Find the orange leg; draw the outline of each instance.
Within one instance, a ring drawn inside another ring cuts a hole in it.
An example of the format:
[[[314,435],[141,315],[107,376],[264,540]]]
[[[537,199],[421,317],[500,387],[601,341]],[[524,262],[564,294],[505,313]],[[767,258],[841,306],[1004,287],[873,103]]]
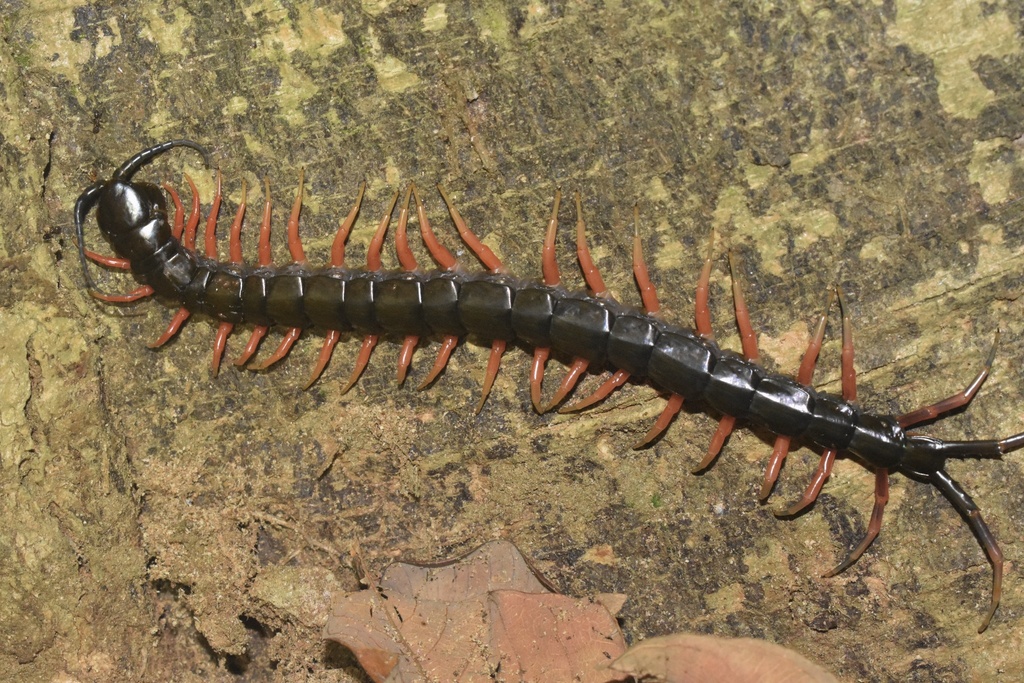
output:
[[[360,187],[357,199],[355,204],[346,217],[341,223],[332,244],[331,250],[330,267],[342,267],[344,263],[345,245],[348,237],[359,211],[365,190],[366,183],[364,181]]]
[[[850,552],[847,556],[837,567],[822,576],[830,577],[842,572],[854,564],[879,534],[882,522],[884,509],[888,501],[889,493],[889,485],[888,470],[884,468],[876,469],[875,496],[875,501],[866,534],[860,544]]]
[[[535,348],[529,378],[531,394],[531,401],[536,413],[541,414],[545,411],[541,404],[542,398],[542,386],[545,364],[550,354],[550,348]]]
[[[416,271],[418,265],[414,255],[411,250],[408,239],[407,229],[407,225],[409,218],[409,209],[413,186],[411,183],[402,208],[400,211],[395,241],[397,254],[401,265],[404,270],[408,272]]]
[[[303,389],[309,389],[322,373],[331,358],[334,349],[340,338],[340,332],[336,330],[330,330],[326,333],[324,342],[319,354],[318,360],[308,382]]]
[[[555,243],[557,228],[557,216],[561,198],[560,190],[556,189],[551,216],[548,222],[542,252],[542,267],[543,281],[546,286],[554,287],[560,284],[560,273],[556,258]],[[550,355],[550,348],[541,347],[534,350],[529,379],[530,383],[531,399],[534,410],[539,414],[546,412],[542,405],[542,388],[545,365]]]
[[[544,409],[543,412],[550,410],[561,402],[572,390],[586,371],[589,364],[588,360],[581,358],[575,358],[562,380],[552,399]]]
[[[265,199],[261,221],[258,242],[258,266],[268,266],[272,262],[270,242],[270,235],[272,211],[272,205],[270,191],[269,179],[265,178]],[[260,343],[270,329],[266,326],[256,325],[252,332],[241,355],[233,364],[237,367],[242,367],[251,359],[258,349]]]
[[[638,207],[634,204],[634,227],[633,248],[632,252],[634,277],[639,288],[644,309],[648,315],[656,316],[660,310],[660,304],[655,287],[649,276],[648,269],[643,254],[638,222]]]
[[[799,500],[789,508],[776,516],[795,516],[816,500],[824,483],[830,476],[837,454],[836,449],[828,449],[823,454],[814,472],[810,483]]]
[[[240,357],[233,363],[237,367],[242,367],[251,359],[258,349],[260,343],[270,329],[266,326],[259,325],[254,327],[249,339]]]
[[[844,297],[841,289],[837,287],[837,291],[842,321],[842,349],[841,356],[842,378],[842,393],[844,400],[852,402],[856,400],[857,396],[852,333],[852,324],[846,306]],[[782,516],[794,516],[816,500],[824,483],[830,476],[837,454],[836,450],[829,449],[824,452],[814,473],[810,483],[797,503],[784,512]]]
[[[295,199],[293,203],[292,210],[287,223],[287,245],[294,263],[305,263],[306,259],[298,231],[304,185],[304,168],[300,169],[299,182]]]
[[[179,195],[175,189],[168,182],[164,182],[161,186],[167,191],[170,196],[175,207],[175,213],[172,230],[172,236],[176,239],[180,240],[184,230],[184,208]]]
[[[712,258],[714,239],[714,232],[712,231],[709,242],[708,252],[698,280],[695,299],[695,316],[696,330],[700,336],[706,339],[713,340],[714,334],[711,324],[710,310],[708,305],[710,276],[712,267]]]
[[[222,176],[220,171],[218,170],[216,178],[215,190],[212,204],[205,228],[204,239],[205,254],[209,258],[217,260],[218,254],[215,231],[222,199]]]
[[[571,405],[560,408],[558,413],[566,413],[578,411],[586,408],[604,399],[608,396],[616,389],[624,384],[630,378],[630,373],[623,370],[618,370],[613,373],[590,395],[584,399]]]
[[[896,418],[899,425],[905,429],[912,426],[931,420],[968,404],[976,394],[987,377],[992,367],[999,338],[999,333],[997,330],[992,348],[981,371],[964,390],[935,403],[901,415]]]
[[[542,252],[542,271],[544,284],[551,287],[556,286],[560,283],[560,274],[555,251],[555,241],[557,229],[557,218],[561,197],[560,189],[556,189],[551,216],[548,222]]]
[[[443,337],[440,351],[430,372],[426,378],[417,389],[424,390],[436,379],[446,366],[452,352],[457,346],[459,339],[457,336],[452,335]]]
[[[408,369],[411,363],[416,346],[419,341],[419,337],[411,335],[404,339],[399,355],[397,373],[397,382],[400,386],[404,383]]]
[[[819,321],[818,325],[805,353],[796,378],[798,382],[805,385],[810,384],[817,359],[823,340],[827,319],[828,312],[831,306],[834,292],[830,291],[827,306]],[[775,482],[790,448],[791,436],[779,435],[776,439],[772,455],[766,468],[763,482],[759,495],[760,500],[764,503],[770,495]]]
[[[216,333],[213,350],[212,365],[212,373],[215,378],[218,374],[220,365],[226,346],[227,339],[234,326],[232,322],[221,322]]]
[[[241,241],[241,231],[247,206],[247,188],[244,179],[242,182],[242,197],[235,216],[229,231],[229,257],[232,263],[237,264],[243,264],[243,257]]]
[[[270,240],[272,209],[269,178],[265,178],[265,199],[258,240],[258,257],[257,261],[259,266],[267,266],[271,264],[272,260]]]
[[[179,332],[182,325],[189,317],[192,313],[187,309],[183,307],[178,310],[169,323],[164,333],[159,338],[149,345],[149,348],[154,349],[161,347],[165,344]]]
[[[599,270],[594,263],[585,238],[585,225],[582,215],[581,198],[579,192],[575,192],[575,199],[577,218],[576,233],[577,255],[587,286],[595,297],[603,298],[608,296],[607,289]]]
[[[152,295],[154,291],[152,287],[148,285],[143,285],[125,294],[114,295],[106,294],[93,290],[89,292],[92,297],[108,303],[130,303]]]
[[[654,424],[643,438],[632,447],[635,449],[644,447],[658,437],[669,425],[674,416],[681,410],[684,401],[683,397],[677,394],[672,394],[661,414]]]
[[[200,199],[198,190],[192,178],[186,173],[184,177],[190,188],[192,194],[192,198],[189,217],[185,225],[182,240],[182,245],[189,249],[195,249],[197,234],[197,229],[200,218]]]
[[[367,335],[363,341],[358,355],[356,364],[351,374],[347,383],[343,388],[341,392],[343,394],[347,393],[356,383],[369,362],[370,356],[379,339],[378,335]]]
[[[695,474],[701,472],[706,469],[712,464],[719,454],[726,440],[733,430],[736,422],[736,418],[729,415],[724,415],[720,419],[717,429],[711,440],[708,450],[704,458],[692,471]]]
[[[479,414],[491,390],[499,368],[501,358],[505,350],[507,343],[503,340],[493,340],[492,344],[484,380],[481,398],[474,413]]]
[[[450,271],[458,268],[458,263],[449,250],[439,243],[431,227],[424,208],[414,184],[412,188],[417,208],[417,213],[422,239],[432,257],[442,269]]]
[[[302,328],[289,328],[286,332],[284,337],[275,352],[262,363],[252,368],[253,370],[258,371],[265,370],[285,357],[301,334]]]
[[[382,269],[381,253],[384,240],[390,220],[399,196],[397,191],[393,197],[388,209],[378,225],[378,227],[373,236],[367,250],[367,261],[366,268],[370,271],[378,271]]]
[[[501,262],[489,247],[483,244],[481,240],[470,230],[458,211],[451,202],[443,187],[439,183],[437,187],[448,209],[454,223],[463,241],[491,273],[500,273],[505,271]]]
[[[88,249],[83,249],[87,258],[96,263],[104,266],[121,270],[130,270],[131,266],[129,259],[102,255]]]

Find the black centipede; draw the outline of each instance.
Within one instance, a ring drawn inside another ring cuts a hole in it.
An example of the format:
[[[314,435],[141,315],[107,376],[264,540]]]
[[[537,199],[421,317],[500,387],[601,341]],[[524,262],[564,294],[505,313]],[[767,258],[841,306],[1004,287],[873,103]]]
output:
[[[694,472],[710,467],[739,419],[759,426],[776,436],[759,495],[763,502],[769,498],[793,440],[821,449],[822,457],[802,497],[780,516],[798,515],[816,500],[839,454],[851,456],[875,472],[874,504],[865,536],[826,577],[842,572],[856,562],[880,532],[892,472],[934,486],[966,521],[992,565],[992,598],[978,631],[988,628],[1000,601],[1004,555],[973,499],[945,469],[947,459],[995,459],[1024,445],[1024,432],[998,440],[946,441],[907,430],[970,404],[991,370],[998,336],[981,370],[963,390],[930,405],[896,416],[871,414],[857,406],[852,327],[840,287],[833,288],[795,378],[769,372],[759,364],[756,338],[738,281],[733,279],[734,309],[742,341],[742,354],[723,349],[714,342],[708,305],[711,247],[698,280],[694,330],[661,319],[658,298],[643,259],[638,231],[633,238],[633,271],[643,302],[642,312],[612,300],[589,253],[577,194],[577,255],[586,280],[586,292],[562,288],[554,252],[560,196],[557,192],[544,241],[540,282],[507,275],[498,257],[473,234],[441,186],[437,186],[461,238],[484,266],[485,272],[466,272],[435,236],[415,187],[410,185],[399,213],[396,241],[400,270],[384,270],[380,251],[400,194],[395,194],[370,243],[364,269],[345,266],[345,243],[361,206],[363,189],[337,231],[326,268],[308,266],[297,230],[303,190],[302,174],[287,228],[292,263],[279,268],[271,263],[269,188],[261,222],[257,265],[244,264],[240,239],[246,190],[230,231],[230,263],[218,261],[215,231],[221,198],[220,175],[206,227],[204,254],[196,250],[200,199],[193,183],[189,221],[177,191],[164,185],[176,208],[172,226],[160,186],[132,180],[141,167],[175,147],[189,147],[209,159],[208,150],[191,140],[172,140],[141,151],[124,162],[108,180],[95,182],[82,192],[74,207],[74,223],[86,286],[95,298],[119,304],[153,296],[180,307],[154,348],[170,340],[190,315],[200,313],[219,321],[211,367],[216,375],[232,328],[243,323],[254,328],[237,365],[248,364],[271,326],[287,328],[281,345],[257,369],[266,368],[285,357],[304,329],[319,328],[326,336],[307,387],[320,378],[342,333],[362,337],[362,346],[344,391],[356,384],[380,338],[401,339],[397,378],[402,383],[421,339],[440,340],[440,350],[420,389],[435,383],[460,340],[471,337],[491,346],[478,412],[483,406],[509,343],[531,348],[530,397],[537,412],[580,410],[602,400],[627,381],[646,382],[669,396],[667,406],[636,447],[657,439],[686,401],[705,407],[721,419],[708,451]],[[842,321],[842,396],[816,391],[811,383],[830,308],[837,297]],[[131,272],[140,285],[128,294],[112,295],[99,291],[89,272],[89,261]],[[413,196],[422,239],[439,269],[420,271],[408,243],[407,225]],[[551,399],[541,397],[546,362],[552,355],[573,360]],[[116,253],[113,257],[99,255],[85,247],[84,223],[94,206],[100,231]],[[602,368],[612,372],[592,395],[563,406],[581,376]]]

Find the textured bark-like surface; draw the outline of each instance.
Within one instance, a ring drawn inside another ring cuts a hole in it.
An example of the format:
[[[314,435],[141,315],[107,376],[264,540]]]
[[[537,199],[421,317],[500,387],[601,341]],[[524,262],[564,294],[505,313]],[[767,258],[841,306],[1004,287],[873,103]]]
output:
[[[361,680],[353,660],[319,640],[332,590],[355,588],[361,565],[377,571],[392,558],[437,559],[458,555],[495,536],[514,540],[566,593],[624,592],[631,597],[620,615],[629,640],[684,630],[766,638],[799,650],[847,680],[968,680],[1023,677],[1024,580],[1018,571],[1024,525],[1024,456],[949,466],[982,508],[1009,559],[1002,604],[986,634],[974,633],[989,599],[990,568],[971,533],[935,490],[896,477],[882,535],[857,566],[836,579],[820,579],[859,539],[867,522],[873,476],[855,462],[841,461],[815,508],[794,521],[777,521],[771,511],[799,495],[819,455],[804,448],[792,453],[769,506],[755,500],[772,435],[740,430],[709,473],[691,476],[715,424],[704,413],[684,411],[653,448],[630,450],[664,404],[647,386],[630,386],[582,416],[535,415],[529,408],[526,353],[511,351],[484,411],[474,416],[487,350],[464,344],[431,391],[414,391],[437,345],[419,351],[407,386],[394,386],[395,344],[381,345],[357,389],[339,396],[359,344],[346,342],[317,386],[301,392],[320,341],[309,333],[287,361],[264,373],[208,369],[214,325],[195,319],[167,349],[148,351],[170,313],[152,302],[120,311],[95,303],[83,292],[70,227],[72,202],[84,186],[151,142],[184,135],[212,147],[234,209],[243,177],[252,189],[272,178],[277,260],[285,263],[284,219],[301,166],[308,177],[302,232],[310,259],[325,261],[335,227],[366,179],[367,199],[350,243],[349,262],[359,263],[376,220],[395,188],[444,182],[468,220],[518,275],[539,274],[540,245],[554,187],[581,191],[596,260],[618,298],[638,304],[628,269],[632,205],[639,201],[644,243],[669,316],[686,323],[709,229],[720,235],[711,296],[720,341],[736,349],[724,252],[736,252],[767,365],[793,371],[831,282],[841,281],[854,313],[861,404],[880,412],[901,412],[957,391],[976,371],[998,326],[1003,339],[993,375],[972,408],[928,429],[946,438],[1003,436],[1024,426],[1024,207],[1022,3],[738,3],[588,2],[138,3],[7,2],[0,13],[0,376],[0,584],[0,666],[22,680]],[[163,158],[142,174],[177,184],[188,170],[208,203],[213,180],[190,151]],[[816,385],[838,392],[837,324],[832,324]],[[564,204],[559,249],[567,281],[582,284],[572,271],[571,204]],[[436,194],[427,189],[430,216],[448,246],[457,244]],[[256,211],[243,238],[253,260]],[[229,357],[239,353],[246,329],[229,342]],[[134,286],[110,276],[109,289]]]

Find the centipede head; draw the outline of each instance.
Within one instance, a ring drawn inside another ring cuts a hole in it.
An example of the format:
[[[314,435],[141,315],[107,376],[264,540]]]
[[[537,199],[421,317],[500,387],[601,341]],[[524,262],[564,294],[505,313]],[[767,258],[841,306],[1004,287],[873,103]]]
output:
[[[87,286],[91,290],[97,290],[89,273],[85,251],[84,226],[85,217],[93,206],[97,204],[97,221],[101,231],[120,257],[130,260],[151,254],[170,237],[165,201],[161,190],[155,184],[132,181],[134,174],[144,165],[163,153],[175,147],[189,147],[201,153],[208,167],[210,156],[206,149],[193,141],[181,139],[169,141],[144,150],[125,161],[108,181],[98,181],[87,188],[76,201],[74,219],[80,257]]]

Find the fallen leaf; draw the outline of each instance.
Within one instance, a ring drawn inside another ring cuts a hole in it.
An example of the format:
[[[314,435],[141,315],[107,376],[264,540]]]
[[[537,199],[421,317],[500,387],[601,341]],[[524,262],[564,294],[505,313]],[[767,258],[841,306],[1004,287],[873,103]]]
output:
[[[794,651],[766,641],[746,638],[727,638],[690,634],[675,634],[647,639],[637,644],[610,665],[612,670],[641,678],[652,678],[660,683],[838,683],[833,676]]]
[[[623,678],[610,673],[607,665],[625,651],[625,643],[614,617],[604,605],[622,606],[622,596],[602,596],[603,603],[556,594],[512,543],[496,540],[453,562],[431,565],[398,562],[386,568],[380,580],[365,590],[335,595],[323,636],[349,648],[374,682],[401,683],[436,681],[465,683],[507,681],[577,681],[581,683],[609,683]]]

